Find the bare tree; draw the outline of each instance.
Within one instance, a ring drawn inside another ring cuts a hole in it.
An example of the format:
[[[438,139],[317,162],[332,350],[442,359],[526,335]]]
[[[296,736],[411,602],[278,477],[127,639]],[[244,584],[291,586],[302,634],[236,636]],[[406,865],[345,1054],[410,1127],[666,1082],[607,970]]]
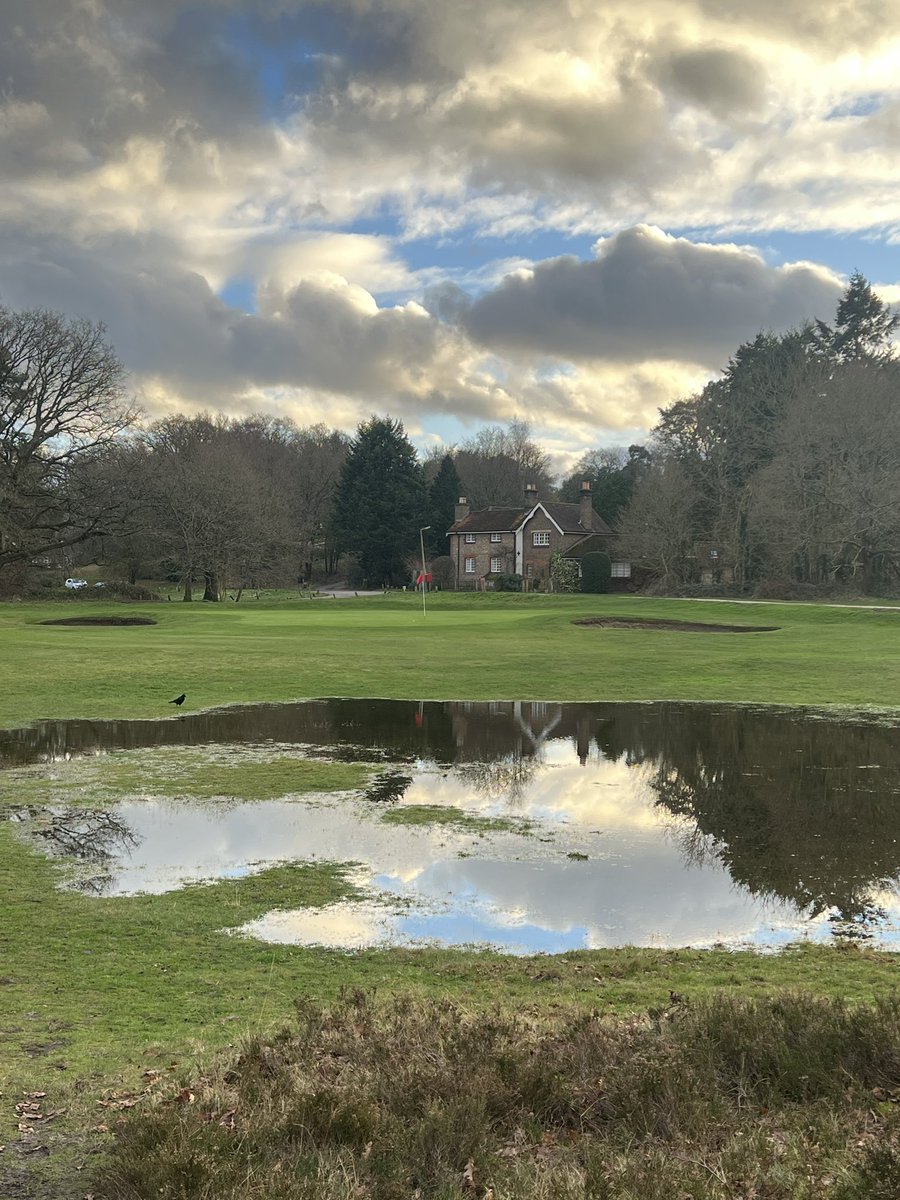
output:
[[[104,458],[119,436],[135,422],[138,412],[126,393],[124,369],[107,340],[103,325],[42,310],[16,312],[0,307],[0,568],[76,544],[110,527],[132,508],[129,497],[109,490],[103,467]]]
[[[659,456],[640,477],[631,500],[619,523],[619,552],[653,570],[666,587],[675,586],[688,580],[691,575],[693,546],[697,537],[696,516],[699,500],[697,489],[681,461],[671,456]]]

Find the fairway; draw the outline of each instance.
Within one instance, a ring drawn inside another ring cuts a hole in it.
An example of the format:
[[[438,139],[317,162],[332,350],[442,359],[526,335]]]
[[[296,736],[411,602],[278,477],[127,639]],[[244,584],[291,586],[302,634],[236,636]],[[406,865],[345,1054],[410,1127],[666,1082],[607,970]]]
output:
[[[186,691],[185,712],[231,704],[332,696],[427,699],[678,700],[891,708],[900,704],[900,612],[789,604],[739,605],[620,596],[477,595],[444,593],[430,596],[425,618],[417,595],[395,594],[365,599],[265,602],[218,605],[168,603],[129,606],[86,603],[5,604],[0,609],[0,660],[3,664],[0,725],[7,728],[48,717],[128,717],[174,715],[167,702]],[[598,614],[721,624],[779,626],[775,632],[736,635],[577,626],[572,621]],[[65,627],[40,624],[69,615],[123,614],[153,616],[156,626]]]
[[[47,1159],[4,1156],[0,1184],[17,1188],[28,1176],[53,1197],[83,1195],[72,1164],[90,1151],[108,1151],[112,1121],[97,1122],[98,1103],[151,1106],[169,1077],[186,1085],[212,1062],[212,1052],[248,1035],[265,1034],[288,1018],[298,997],[330,1002],[347,987],[446,999],[538,1014],[599,1006],[608,1014],[662,1009],[673,994],[695,1001],[720,989],[759,998],[791,988],[865,1003],[895,988],[896,955],[850,946],[795,946],[783,954],[761,956],[749,950],[602,949],[533,958],[449,948],[346,951],[267,943],[224,933],[274,910],[332,905],[357,893],[346,862],[280,863],[254,874],[152,894],[96,897],[59,889],[67,868],[36,853],[6,823],[0,826],[0,881],[6,918],[0,939],[7,1032],[0,1067],[0,1088],[8,1097],[40,1089],[64,1115],[33,1136],[51,1151]],[[400,594],[345,600],[248,600],[239,604],[8,603],[0,606],[0,728],[20,727],[42,718],[170,718],[222,706],[329,696],[478,700],[693,701],[807,706],[840,712],[898,709],[900,612],[785,604],[749,606],[615,596],[433,595],[423,618],[420,596]],[[50,800],[103,808],[122,795],[194,801],[240,795],[244,801],[361,786],[375,769],[372,763],[325,763],[280,757],[216,760],[207,750],[174,747],[153,755],[109,755],[67,764],[58,788],[53,769],[9,774],[1,804],[42,805]],[[509,832],[508,823],[423,806],[389,810],[392,837],[434,825],[441,837]],[[575,620],[602,617],[778,627],[773,632],[739,634],[577,625]],[[151,617],[156,625],[59,626],[45,620],[101,615]],[[28,1149],[29,1133],[18,1139],[11,1107],[0,1123],[0,1140]],[[181,710],[169,703],[184,691]]]

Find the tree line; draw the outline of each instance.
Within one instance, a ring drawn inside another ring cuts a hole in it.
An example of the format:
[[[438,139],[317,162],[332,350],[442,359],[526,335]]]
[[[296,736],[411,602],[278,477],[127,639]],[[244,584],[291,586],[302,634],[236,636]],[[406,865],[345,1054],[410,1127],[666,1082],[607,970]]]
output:
[[[127,581],[160,576],[183,586],[185,598],[222,599],[225,589],[302,583],[340,571],[370,587],[407,582],[419,561],[420,530],[429,562],[446,554],[446,536],[460,494],[475,508],[520,504],[527,482],[545,499],[577,502],[583,478],[591,481],[594,507],[618,533],[616,555],[632,559],[666,591],[703,583],[743,590],[850,586],[871,592],[895,584],[900,564],[900,410],[895,399],[899,372],[892,341],[898,320],[857,272],[839,302],[833,326],[819,319],[785,334],[762,333],[736,350],[722,373],[699,393],[664,407],[646,445],[593,449],[562,479],[553,479],[549,457],[523,420],[484,428],[467,441],[418,456],[399,421],[374,415],[352,437],[323,425],[306,426],[260,414],[240,418],[176,415],[146,425],[128,393],[125,373],[101,325],[44,311],[14,312],[0,307],[0,588],[16,590],[39,563],[99,560]]]

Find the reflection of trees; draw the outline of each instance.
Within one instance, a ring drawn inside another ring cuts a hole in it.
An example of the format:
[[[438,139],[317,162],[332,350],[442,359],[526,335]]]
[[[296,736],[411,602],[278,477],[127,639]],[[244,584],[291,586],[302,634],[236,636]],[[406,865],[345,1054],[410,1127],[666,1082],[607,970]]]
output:
[[[42,839],[52,856],[72,859],[98,869],[90,874],[80,875],[71,884],[78,890],[100,894],[105,891],[111,879],[110,865],[121,853],[137,845],[138,840],[129,826],[112,812],[105,810],[82,810],[73,808],[58,810],[45,809],[38,806],[19,806],[9,811],[10,818],[29,826],[28,831],[31,836]]]
[[[659,807],[681,819],[679,835],[687,858],[710,854],[754,895],[782,900],[812,914],[833,913],[837,928],[859,930],[881,918],[870,896],[900,876],[900,768],[895,729],[863,724],[841,724],[770,711],[686,705],[420,702],[330,699],[296,704],[232,708],[162,721],[46,722],[0,735],[0,764],[23,763],[45,758],[94,753],[101,749],[181,745],[278,743],[328,748],[337,756],[386,760],[395,764],[423,760],[454,768],[470,787],[493,799],[521,797],[549,744],[569,746],[579,762],[603,758],[645,767]],[[380,799],[399,799],[408,776],[401,771],[376,788]]]
[[[527,787],[533,779],[536,769],[535,760],[517,756],[511,756],[502,760],[466,763],[457,767],[455,774],[481,796],[489,799],[498,800],[502,799],[514,803],[521,799]]]
[[[680,836],[689,861],[712,855],[726,867],[734,880],[759,897],[787,902],[814,916],[831,911],[836,931],[859,935],[885,915],[870,898],[875,891],[890,888],[900,874],[900,806],[895,802],[900,785],[900,764],[893,748],[897,731],[874,726],[848,725],[736,710],[705,712],[671,706],[659,716],[656,747],[644,746],[656,769],[649,782],[662,808],[693,823]]]
[[[375,776],[365,790],[364,796],[367,801],[378,803],[392,803],[401,799],[413,781],[411,776],[396,772],[388,771]]]

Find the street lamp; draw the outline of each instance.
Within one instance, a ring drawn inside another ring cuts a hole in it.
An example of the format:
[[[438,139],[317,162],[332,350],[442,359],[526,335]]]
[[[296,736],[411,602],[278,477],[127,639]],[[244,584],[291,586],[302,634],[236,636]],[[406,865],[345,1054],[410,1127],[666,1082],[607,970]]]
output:
[[[419,528],[420,538],[420,546],[422,566],[422,590],[423,612],[423,620],[426,615],[426,568],[423,532],[430,530],[431,525]]]

